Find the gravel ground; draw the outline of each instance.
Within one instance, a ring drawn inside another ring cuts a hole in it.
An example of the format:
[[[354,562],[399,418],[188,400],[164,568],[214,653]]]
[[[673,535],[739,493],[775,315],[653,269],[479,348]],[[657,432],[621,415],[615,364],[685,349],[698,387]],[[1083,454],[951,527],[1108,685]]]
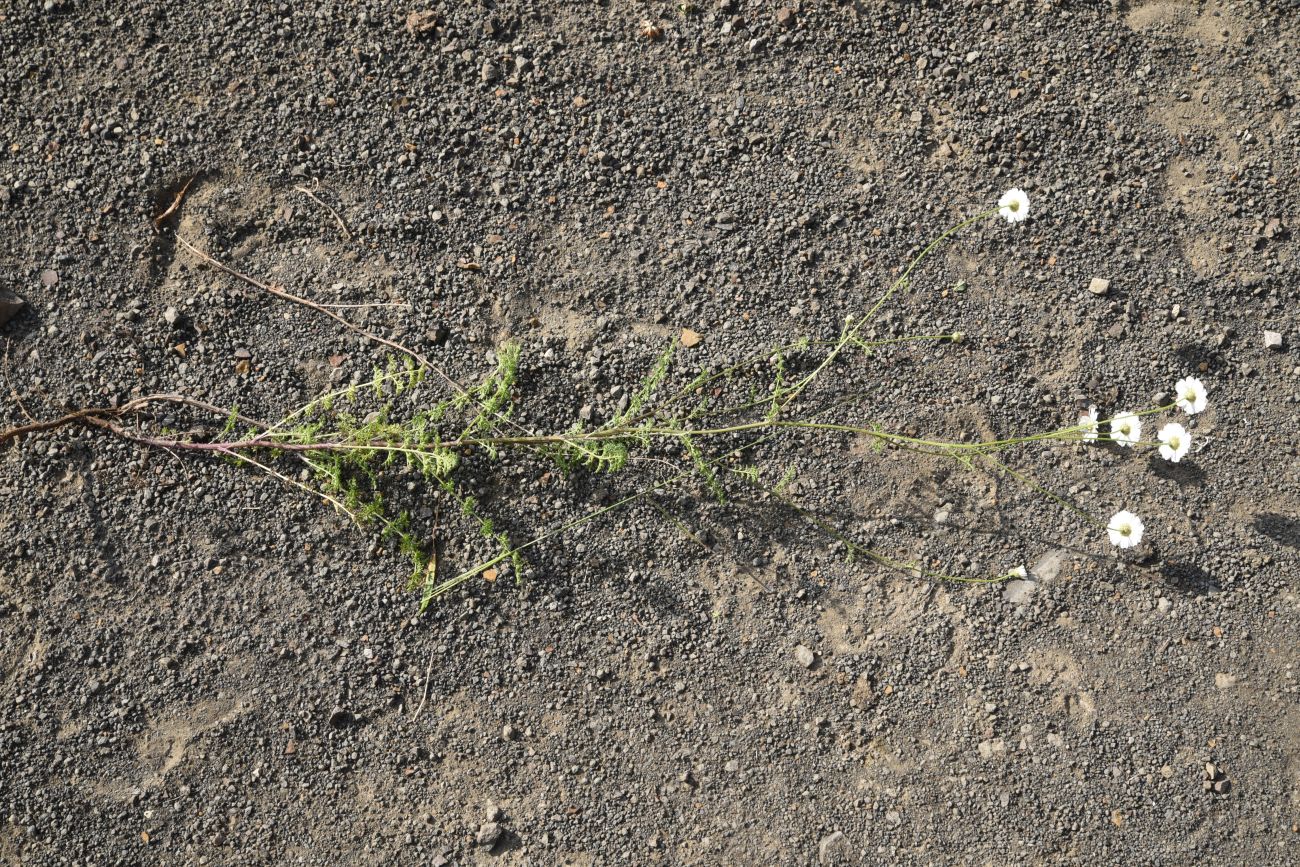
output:
[[[147,450],[80,427],[23,438],[0,449],[0,862],[28,864],[1266,864],[1300,864],[1298,305],[1300,23],[1281,3],[811,3],[479,3],[421,5],[43,1],[0,10],[0,286],[28,302],[6,325],[0,428],[166,390],[276,418],[336,383],[367,379],[383,348],[204,265],[175,241],[177,234],[242,271],[325,303],[409,303],[341,310],[373,332],[426,352],[465,383],[487,374],[504,339],[523,345],[517,418],[537,430],[609,418],[682,327],[702,338],[677,354],[679,379],[799,336],[832,337],[927,240],[1015,185],[1030,193],[1030,221],[980,223],[940,250],[874,328],[877,337],[964,331],[964,344],[911,343],[837,365],[820,397],[856,396],[844,416],[920,436],[991,438],[1073,424],[1081,407],[1140,408],[1188,374],[1207,383],[1210,408],[1187,420],[1198,449],[1176,467],[1142,452],[1070,445],[1008,453],[1007,461],[1102,517],[1125,507],[1145,517],[1148,546],[1119,559],[1094,527],[1012,481],[845,436],[785,435],[753,453],[764,472],[795,468],[794,500],[851,539],[969,575],[1030,566],[1028,579],[1005,587],[940,584],[847,558],[843,544],[777,500],[738,489],[724,506],[681,484],[534,547],[523,580],[476,581],[419,615],[400,557],[300,490],[223,462]],[[654,467],[604,477],[472,458],[463,479],[516,539],[643,488]],[[447,532],[446,568],[471,566],[486,550],[469,535]],[[150,224],[196,178],[160,233]]]

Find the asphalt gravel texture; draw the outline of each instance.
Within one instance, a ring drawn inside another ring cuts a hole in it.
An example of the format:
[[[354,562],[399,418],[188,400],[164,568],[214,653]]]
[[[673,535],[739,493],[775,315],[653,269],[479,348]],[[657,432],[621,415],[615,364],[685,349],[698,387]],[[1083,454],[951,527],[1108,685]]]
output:
[[[1210,406],[1184,422],[1196,445],[1178,465],[1140,449],[1060,444],[1002,452],[1001,461],[1100,519],[1127,508],[1145,519],[1145,545],[1119,556],[1095,524],[1003,473],[834,433],[787,432],[744,454],[771,482],[793,469],[786,501],[748,487],[727,463],[725,504],[696,479],[671,485],[529,548],[526,569],[473,581],[420,614],[399,554],[310,494],[247,466],[138,446],[80,425],[22,437],[0,449],[0,862],[19,864],[1300,864],[1298,305],[1300,20],[1286,2],[693,3],[184,3],[35,0],[0,8],[0,251],[1,429],[156,392],[181,393],[258,418],[279,418],[325,390],[367,380],[386,348],[203,263],[179,239],[254,278],[330,305],[347,319],[426,354],[466,385],[486,376],[505,340],[523,347],[514,418],[535,431],[614,418],[665,345],[680,338],[670,384],[799,338],[834,339],[848,315],[862,315],[923,245],[1014,185],[1030,195],[1028,221],[983,220],[942,245],[869,327],[872,339],[964,332],[964,342],[921,340],[843,356],[807,395],[807,409],[925,439],[990,440],[1069,425],[1092,403],[1105,415],[1166,400],[1178,378],[1200,377]],[[538,457],[466,455],[456,479],[514,539],[527,539],[630,495],[690,463],[666,446],[617,474],[564,473]],[[443,569],[463,570],[492,551],[434,495],[398,477],[421,535],[440,533]],[[954,585],[851,556],[846,540],[959,576],[1028,569],[1014,584]],[[183,431],[223,421],[175,406],[136,422]],[[719,401],[771,381],[775,362],[744,368]],[[813,348],[788,358],[791,373],[815,367]]]

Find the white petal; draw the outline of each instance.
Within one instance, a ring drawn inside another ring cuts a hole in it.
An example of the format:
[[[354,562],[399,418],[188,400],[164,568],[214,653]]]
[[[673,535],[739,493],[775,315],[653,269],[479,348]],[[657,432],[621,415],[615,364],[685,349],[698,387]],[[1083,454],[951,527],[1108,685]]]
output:
[[[1004,217],[1009,223],[1015,223],[1027,219],[1029,212],[1029,200],[1027,194],[1019,188],[1011,188],[1002,194],[998,202],[1000,215]]]
[[[1162,457],[1172,462],[1178,462],[1189,451],[1191,438],[1181,424],[1175,423],[1170,423],[1163,426],[1157,435],[1161,443],[1159,450]]]
[[[1140,544],[1144,530],[1144,524],[1138,516],[1126,510],[1121,510],[1112,517],[1107,527],[1108,536],[1112,544],[1119,548],[1124,549],[1130,548]]]
[[[1141,439],[1142,422],[1139,417],[1131,413],[1122,413],[1111,420],[1111,439],[1118,445],[1122,447],[1130,447]]]
[[[1175,387],[1176,397],[1176,405],[1189,414],[1195,414],[1203,411],[1208,404],[1205,387],[1198,378],[1188,377],[1178,381]]]

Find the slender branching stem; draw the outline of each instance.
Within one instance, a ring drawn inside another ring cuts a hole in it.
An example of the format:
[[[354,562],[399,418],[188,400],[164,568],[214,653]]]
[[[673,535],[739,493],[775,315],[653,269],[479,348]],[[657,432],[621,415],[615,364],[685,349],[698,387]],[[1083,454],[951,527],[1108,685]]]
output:
[[[828,420],[829,414],[861,398],[838,399],[818,411],[793,413],[794,404],[848,352],[920,341],[960,341],[960,332],[867,339],[863,333],[933,251],[957,232],[999,213],[996,207],[960,221],[924,246],[861,317],[847,317],[834,339],[800,339],[715,370],[702,372],[667,396],[656,392],[668,373],[674,346],[670,346],[620,413],[597,429],[537,434],[511,417],[519,349],[513,343],[499,350],[497,372],[468,388],[423,353],[354,324],[335,310],[354,305],[319,303],[235,270],[177,234],[176,242],[204,263],[278,299],[307,308],[396,354],[385,371],[378,368],[368,385],[377,403],[417,387],[422,373],[430,370],[452,393],[403,420],[391,421],[392,400],[361,422],[334,404],[357,399],[358,384],[326,392],[271,423],[179,394],[148,394],[119,406],[80,409],[46,421],[29,421],[0,432],[0,444],[67,426],[85,425],[150,448],[221,456],[320,498],[365,527],[379,527],[384,537],[393,536],[415,565],[411,584],[422,591],[422,605],[506,561],[522,572],[522,554],[544,542],[643,499],[695,538],[655,500],[653,494],[692,478],[720,498],[726,493],[716,474],[727,468],[845,545],[849,552],[891,569],[943,581],[981,585],[1006,580],[1010,573],[984,579],[952,575],[894,557],[860,543],[783,492],[793,473],[793,465],[776,486],[759,484],[759,466],[737,464],[740,457],[786,433],[797,431],[868,438],[875,446],[952,459],[970,469],[979,458],[993,473],[1005,475],[1100,528],[1105,523],[994,455],[1021,447],[1053,443],[1118,442],[1097,429],[1114,419],[980,441],[948,441],[887,431],[878,424]],[[672,467],[649,485],[516,544],[481,513],[472,487],[466,489],[452,477],[461,457],[474,451],[494,459],[504,450],[545,456],[566,470],[579,466],[610,473],[634,461]],[[411,529],[409,514],[391,515],[381,495],[382,467],[400,458],[426,478],[437,496],[450,498],[499,550],[494,556],[443,581]],[[157,404],[176,404],[227,421],[222,434],[178,434],[149,426],[149,409]],[[766,390],[752,387],[744,401],[731,393],[723,406],[711,406],[719,382],[761,369],[767,363],[774,375]],[[310,483],[285,471],[285,460],[299,460],[316,479]],[[676,447],[687,469],[670,461],[652,451],[655,445]],[[795,353],[807,372],[787,383],[785,367]],[[306,188],[297,188],[331,212],[345,236],[351,235],[340,215]],[[1128,415],[1147,416],[1173,408],[1157,405]],[[707,454],[701,446],[706,440],[718,445]],[[819,353],[805,362],[803,354],[814,347]]]
[[[866,324],[873,320],[875,316],[900,288],[904,286],[915,269],[946,239],[976,222],[997,214],[999,209],[995,208],[977,214],[954,225],[932,241],[911,261],[903,273],[877,301],[864,316],[851,325],[846,323],[840,340],[816,368],[788,390],[783,400],[785,406],[792,402],[831,365],[837,360],[844,350],[855,341]]]

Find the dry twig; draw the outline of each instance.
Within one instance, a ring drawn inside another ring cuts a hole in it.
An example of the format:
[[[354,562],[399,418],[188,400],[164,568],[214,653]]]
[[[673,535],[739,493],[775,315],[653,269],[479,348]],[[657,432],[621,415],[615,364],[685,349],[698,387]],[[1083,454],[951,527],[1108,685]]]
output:
[[[352,241],[353,237],[341,215],[332,207],[317,196],[312,190],[302,186],[295,186],[295,190],[307,196],[329,212],[335,219],[346,241]]]
[[[457,395],[468,396],[469,392],[443,369],[426,356],[402,344],[380,336],[357,325],[320,303],[292,294],[278,285],[265,283],[230,267],[208,254],[177,234],[176,239],[179,244],[203,261],[223,272],[252,286],[284,300],[304,306],[332,319],[348,330],[375,342],[411,359],[425,368],[433,372],[449,386]],[[497,419],[523,432],[528,433],[522,426],[497,412]]]
[[[186,182],[176,195],[172,203],[165,211],[153,220],[153,224],[155,231],[160,231],[161,224],[177,210],[193,182],[197,179],[198,175],[196,173]]]
[[[20,410],[29,422],[35,422],[36,420],[27,409],[22,400],[18,392],[14,383],[9,359],[10,351],[10,342],[6,339],[3,361],[5,375],[10,387],[10,392],[11,396]]]
[[[141,411],[150,403],[163,402],[179,404],[203,410],[220,417],[228,417],[231,411],[200,400],[177,394],[155,394],[134,399],[118,407],[94,407],[81,409],[50,420],[33,422],[0,431],[0,445],[28,434],[52,430],[72,424],[85,424],[107,430],[125,439],[143,444],[165,448],[195,449],[208,451],[217,450],[222,444],[189,443],[176,439],[169,440],[151,437],[136,433],[114,422],[126,415]],[[236,413],[236,420],[242,423],[263,428],[270,426],[265,422]]]
[[[431,580],[436,581],[439,563],[438,542],[440,519],[436,514],[431,534],[432,535],[430,558],[428,569],[432,572]],[[429,694],[431,673],[435,652],[431,649],[425,673],[422,698],[412,718],[418,719],[424,708]]]

